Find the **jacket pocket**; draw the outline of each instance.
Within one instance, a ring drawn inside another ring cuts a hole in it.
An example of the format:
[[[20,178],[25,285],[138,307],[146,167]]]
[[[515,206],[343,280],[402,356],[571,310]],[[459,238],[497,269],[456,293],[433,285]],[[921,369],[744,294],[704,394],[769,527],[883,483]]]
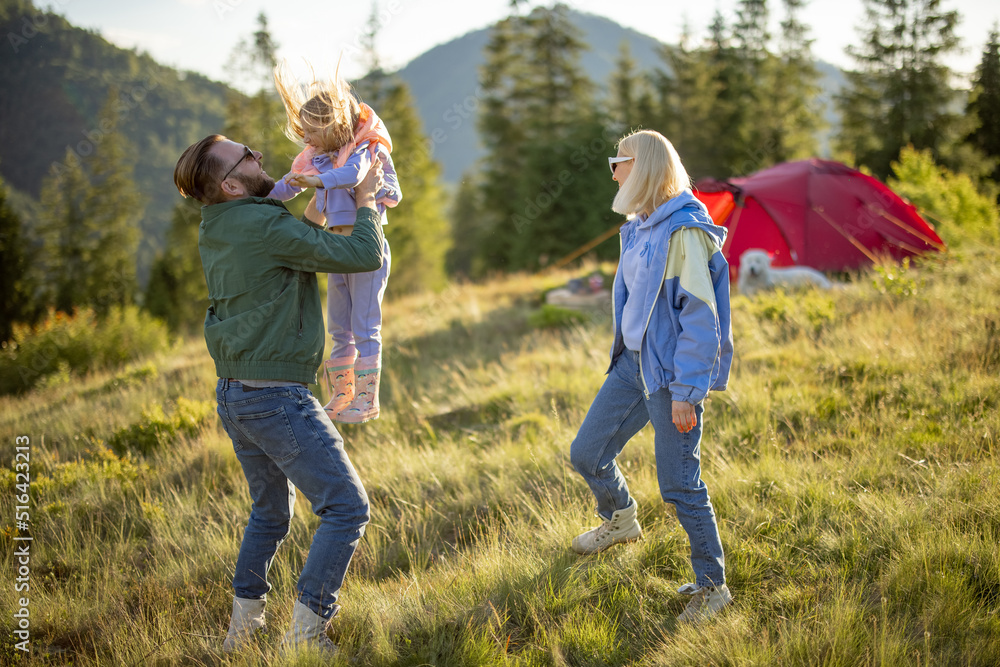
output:
[[[305,281],[300,277],[299,282],[297,286],[299,294],[298,303],[298,328],[297,337],[302,339],[304,327],[306,291],[305,286]]]

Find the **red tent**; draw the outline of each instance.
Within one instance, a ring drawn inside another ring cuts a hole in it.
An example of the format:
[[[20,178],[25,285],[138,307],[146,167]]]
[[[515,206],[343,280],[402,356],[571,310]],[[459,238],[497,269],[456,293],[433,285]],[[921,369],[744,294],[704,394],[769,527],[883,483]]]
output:
[[[695,194],[708,208],[715,222],[730,229],[723,250],[730,264],[731,280],[738,276],[739,258],[746,249],[760,248],[773,254],[773,266],[804,265],[823,271],[851,270],[885,258],[897,260],[931,250],[945,250],[945,244],[913,207],[876,179],[837,162],[815,159],[780,164],[745,177],[722,181],[707,179],[698,182]]]

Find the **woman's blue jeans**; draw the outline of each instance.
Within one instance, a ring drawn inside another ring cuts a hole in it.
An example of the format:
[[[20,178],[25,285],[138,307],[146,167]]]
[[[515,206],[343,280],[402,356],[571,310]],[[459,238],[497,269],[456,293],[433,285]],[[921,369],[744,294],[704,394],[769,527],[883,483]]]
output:
[[[343,447],[343,440],[317,400],[306,387],[277,387],[251,389],[236,381],[222,378],[217,385],[218,411],[246,477],[253,504],[236,565],[233,581],[235,595],[242,598],[264,599],[269,591],[268,572],[277,549],[289,533],[296,495],[296,487],[306,495],[320,521],[298,581],[298,600],[326,619],[332,617],[339,608],[336,603],[346,572],[369,518],[369,502],[363,486]]]
[[[615,461],[629,440],[648,423],[652,422],[658,484],[663,500],[675,506],[678,519],[691,542],[691,560],[698,587],[725,584],[724,555],[713,508],[705,485],[700,476],[700,447],[703,407],[700,403],[695,406],[697,419],[696,427],[687,433],[680,433],[672,422],[672,398],[668,389],[657,390],[646,399],[638,364],[638,353],[626,349],[618,358],[591,406],[579,431],[571,446],[570,455],[573,466],[585,478],[597,501],[597,514],[607,521],[614,512],[633,504],[626,481]]]

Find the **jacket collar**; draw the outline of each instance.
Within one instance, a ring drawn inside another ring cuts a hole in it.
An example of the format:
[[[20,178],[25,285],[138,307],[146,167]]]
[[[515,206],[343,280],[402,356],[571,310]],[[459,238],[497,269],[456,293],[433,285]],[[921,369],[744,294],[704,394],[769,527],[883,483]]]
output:
[[[243,205],[256,204],[279,206],[284,208],[284,204],[279,200],[261,197],[248,197],[209,205],[204,205],[201,210],[203,220],[207,221],[218,217],[235,208]]]

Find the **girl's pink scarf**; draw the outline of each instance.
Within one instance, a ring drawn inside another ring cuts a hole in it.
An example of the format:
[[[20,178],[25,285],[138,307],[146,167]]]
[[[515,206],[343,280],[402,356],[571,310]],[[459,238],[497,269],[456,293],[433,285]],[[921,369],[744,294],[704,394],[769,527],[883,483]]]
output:
[[[334,168],[343,167],[349,156],[353,154],[358,145],[367,141],[371,159],[375,160],[379,144],[385,147],[386,153],[392,153],[392,142],[384,125],[371,107],[365,103],[361,103],[358,123],[353,139],[338,150],[333,161]],[[320,173],[313,165],[313,157],[317,154],[317,150],[311,146],[306,146],[304,150],[294,159],[291,167],[292,172],[308,175],[316,175]],[[390,207],[396,206],[397,202],[391,199],[379,198],[377,202]]]

